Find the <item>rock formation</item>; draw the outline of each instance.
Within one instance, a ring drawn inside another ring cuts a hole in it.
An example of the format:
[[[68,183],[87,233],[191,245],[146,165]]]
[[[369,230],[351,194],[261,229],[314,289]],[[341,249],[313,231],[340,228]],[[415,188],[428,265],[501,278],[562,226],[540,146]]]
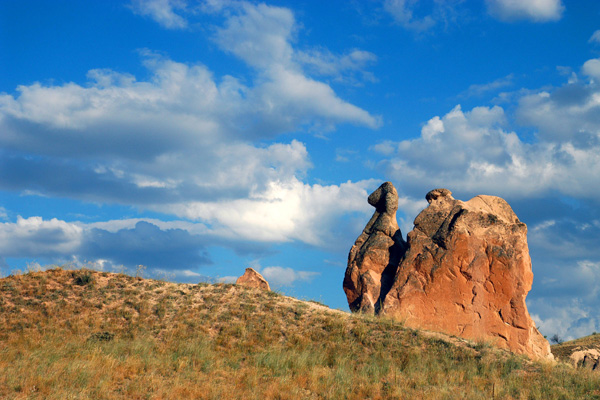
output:
[[[270,290],[269,284],[262,275],[252,268],[246,268],[245,273],[237,279],[236,284],[239,285],[248,287],[253,288],[257,288],[265,290]]]
[[[375,236],[377,244],[383,234],[370,228],[380,209],[394,209],[394,221],[386,224],[390,227],[396,226],[395,211],[397,207],[397,195],[391,183],[386,183],[390,206],[376,205],[377,211],[351,250],[344,285],[351,310],[372,311],[367,307],[363,307],[365,294],[376,293],[380,306],[371,310],[403,321],[409,327],[428,329],[475,340],[483,340],[518,353],[537,358],[552,359],[549,344],[537,330],[526,309],[525,298],[531,288],[533,277],[527,243],[527,228],[503,199],[492,196],[478,196],[466,202],[455,200],[448,189],[434,189],[425,196],[430,205],[416,217],[406,245],[401,238],[390,238],[388,257],[370,257],[368,263],[356,256],[362,251],[354,249],[359,245],[361,249]],[[365,250],[365,254],[380,250],[380,246]],[[381,283],[369,278],[378,276],[383,271]],[[385,285],[391,276],[394,276],[390,288]]]
[[[590,369],[594,371],[600,371],[600,350],[591,348],[593,349],[585,349],[573,352],[569,357],[574,366],[579,368],[583,368]]]
[[[368,203],[377,209],[351,249],[348,260],[348,267],[346,271],[343,286],[348,299],[351,311],[378,312],[388,291],[392,284],[401,257],[404,253],[406,246],[396,220],[396,212],[398,208],[398,194],[391,182],[385,182],[374,192],[368,198]]]

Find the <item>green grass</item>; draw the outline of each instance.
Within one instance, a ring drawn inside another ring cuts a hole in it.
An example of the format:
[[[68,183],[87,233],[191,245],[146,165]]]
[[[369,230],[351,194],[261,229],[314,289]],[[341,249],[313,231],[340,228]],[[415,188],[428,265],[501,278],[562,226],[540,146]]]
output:
[[[401,399],[600,399],[600,374],[571,368],[564,364],[537,363],[487,345],[404,328],[401,323],[385,318],[353,315],[268,292],[224,284],[185,285],[90,271],[69,271],[55,269],[0,279],[0,398],[15,399]],[[89,273],[83,282],[79,278]]]

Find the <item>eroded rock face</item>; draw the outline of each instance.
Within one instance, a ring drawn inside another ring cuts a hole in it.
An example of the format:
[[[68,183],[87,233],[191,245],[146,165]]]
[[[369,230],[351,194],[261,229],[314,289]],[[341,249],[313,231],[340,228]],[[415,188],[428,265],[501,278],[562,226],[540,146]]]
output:
[[[254,288],[258,288],[264,290],[270,290],[269,284],[262,275],[252,268],[246,268],[245,273],[237,279],[236,284],[239,285]]]
[[[590,369],[597,372],[600,372],[600,351],[597,349],[584,349],[572,353],[569,358],[575,367],[582,368]]]
[[[398,207],[398,194],[392,183],[386,182],[368,197],[368,202],[376,209],[372,217],[350,250],[343,286],[351,311],[378,312],[388,291],[392,284],[401,258],[404,253],[406,246],[397,223],[396,214]]]
[[[389,268],[388,274],[394,273],[393,283],[381,299],[382,307],[373,310],[404,321],[406,326],[443,332],[466,338],[491,342],[500,347],[536,358],[552,359],[549,344],[537,330],[527,311],[525,297],[531,288],[533,277],[527,243],[527,227],[517,217],[509,205],[502,198],[491,196],[478,196],[466,202],[455,200],[448,189],[434,189],[426,195],[429,206],[416,217],[414,229],[408,235],[408,242],[405,248],[390,246],[389,260],[399,259],[396,267],[385,259],[372,258],[370,263],[362,263],[358,277]],[[350,262],[357,243],[370,242],[367,226],[351,250],[344,288],[350,271],[357,269]],[[369,289],[370,280],[358,279],[363,286],[357,294],[377,292],[381,285]],[[367,310],[351,305],[352,296],[346,291],[352,309]]]

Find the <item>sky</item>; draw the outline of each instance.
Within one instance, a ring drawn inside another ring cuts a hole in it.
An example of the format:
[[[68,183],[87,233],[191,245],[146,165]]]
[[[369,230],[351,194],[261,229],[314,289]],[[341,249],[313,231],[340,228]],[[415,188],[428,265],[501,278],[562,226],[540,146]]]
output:
[[[144,276],[182,282],[233,282],[248,266],[256,269],[281,293],[348,310],[342,286],[348,251],[374,212],[366,197],[384,181],[393,181],[400,195],[398,221],[405,238],[416,215],[426,206],[425,193],[434,188],[447,188],[461,201],[482,194],[502,196],[526,225],[535,278],[527,300],[529,311],[543,335],[574,338],[600,331],[600,84],[600,3],[594,0],[397,0],[333,1],[136,0],[5,0],[0,3],[0,276],[52,264],[134,273],[142,264]]]

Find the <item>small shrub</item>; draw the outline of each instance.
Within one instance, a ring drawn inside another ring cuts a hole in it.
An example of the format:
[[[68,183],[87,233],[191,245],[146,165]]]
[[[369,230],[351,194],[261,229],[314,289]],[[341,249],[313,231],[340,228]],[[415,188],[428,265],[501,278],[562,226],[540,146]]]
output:
[[[114,334],[110,332],[106,331],[102,332],[97,332],[92,334],[87,340],[89,342],[108,342],[113,340],[114,338]]]
[[[166,313],[166,308],[164,303],[162,302],[158,302],[160,303],[155,304],[153,308],[153,311],[156,316],[160,319],[162,320],[164,317]]]
[[[92,271],[84,269],[78,271],[74,271],[73,275],[74,279],[74,284],[81,286],[85,286],[93,284],[94,280],[93,276]]]
[[[564,341],[558,334],[554,334],[550,339],[551,342],[553,343],[560,344]]]

